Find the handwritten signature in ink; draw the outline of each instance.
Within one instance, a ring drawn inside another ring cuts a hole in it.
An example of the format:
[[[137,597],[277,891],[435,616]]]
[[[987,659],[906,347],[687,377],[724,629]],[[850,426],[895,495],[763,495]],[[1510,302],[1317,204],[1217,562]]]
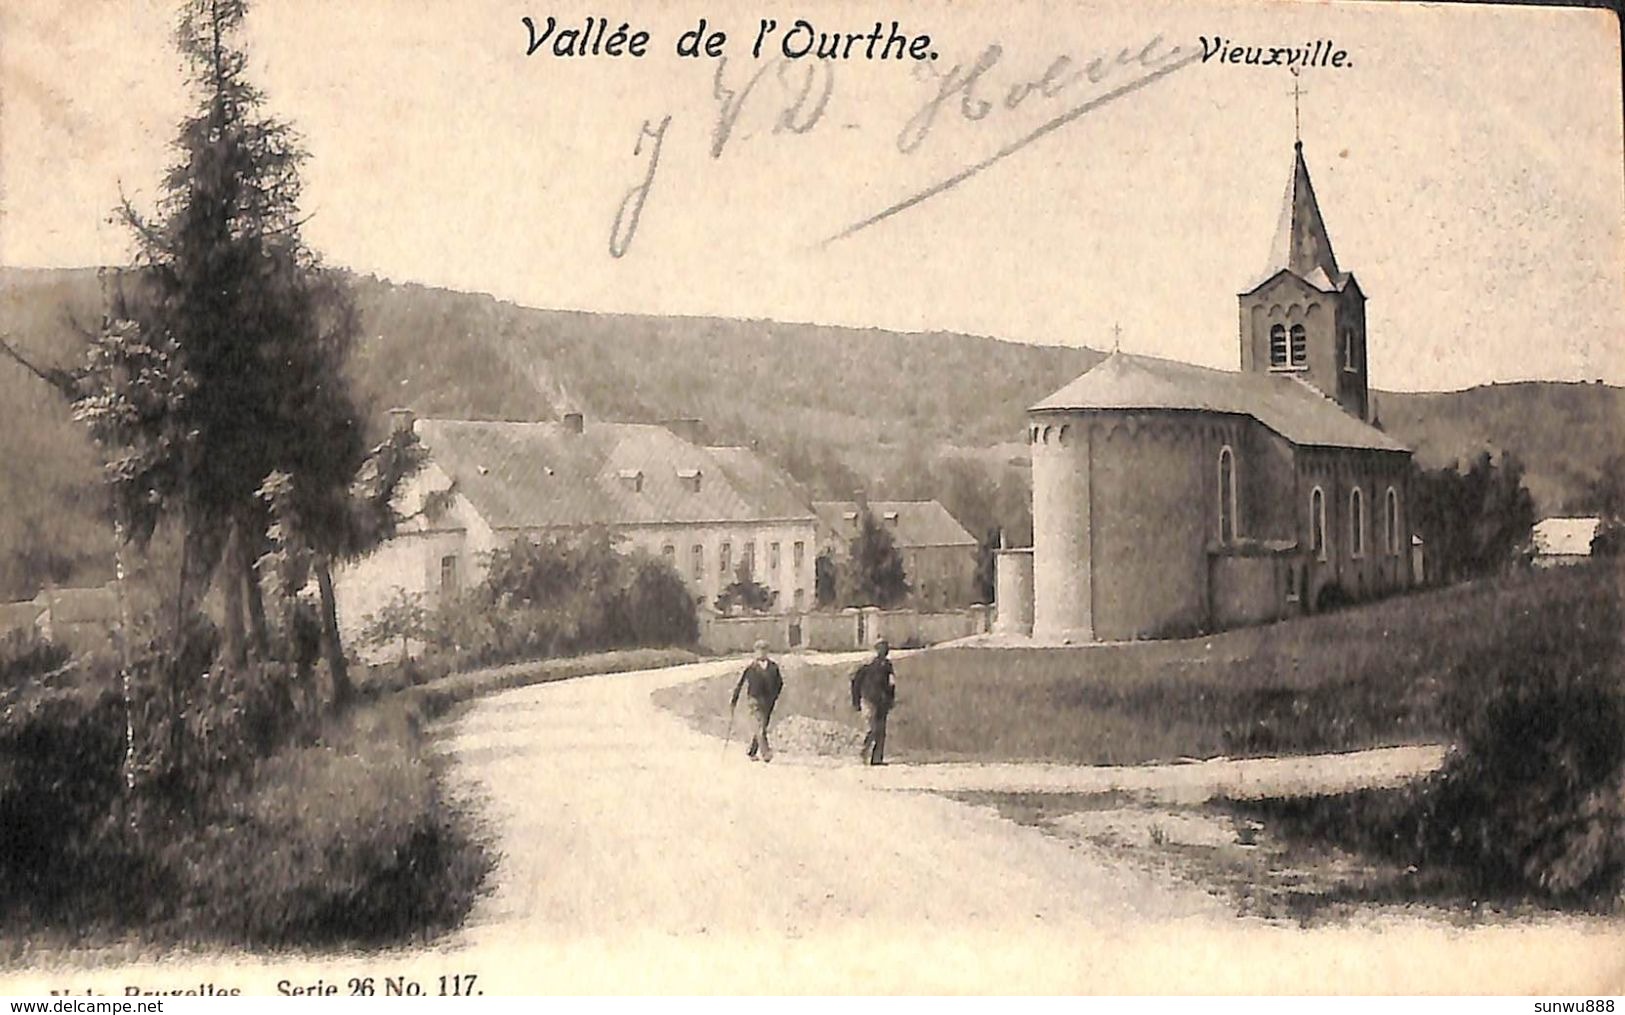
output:
[[[1142,71],[1124,83],[1076,103],[983,158],[853,224],[825,239],[826,246],[894,217],[956,187],[1044,137],[1100,107],[1132,93],[1200,59],[1200,51],[1187,52],[1178,45],[1167,47],[1159,34],[1138,51],[1125,47],[1112,61],[1101,55],[1078,68],[1070,56],[1058,56],[1038,78],[1019,80],[999,92],[987,83],[989,72],[1003,60],[1002,46],[990,45],[968,67],[958,64],[937,76],[938,91],[905,123],[896,140],[899,151],[907,155],[921,148],[944,112],[956,100],[960,116],[971,123],[987,120],[995,111],[1014,112],[1035,95],[1051,101],[1087,80],[1092,85],[1102,84],[1122,67],[1140,67]]]
[[[1014,114],[1030,101],[1059,101],[1082,85],[1099,86],[1128,71],[1132,75],[1126,81],[1078,101],[979,160],[840,230],[823,241],[826,246],[894,217],[964,183],[1012,155],[1096,109],[1139,90],[1201,59],[1201,51],[1167,44],[1159,34],[1139,49],[1127,48],[1080,63],[1067,55],[1056,56],[1038,76],[1020,76],[1012,82],[996,83],[992,72],[1004,62],[1004,49],[997,44],[988,45],[973,61],[941,71],[926,63],[920,72],[934,87],[924,103],[903,124],[894,142],[903,156],[917,152],[944,120],[956,113],[966,123],[996,122],[999,114]],[[710,155],[719,160],[739,133],[746,111],[761,107],[771,121],[771,134],[807,134],[825,119],[834,91],[833,67],[827,63],[783,60],[767,63],[741,81],[729,81],[727,59],[719,60],[712,82],[712,97],[718,105],[711,129]],[[623,197],[611,229],[610,254],[622,258],[630,247],[656,178],[661,150],[672,118],[669,114],[657,123],[647,119],[640,129],[633,154],[645,158],[643,176]]]
[[[760,107],[768,114],[772,134],[807,134],[823,120],[834,91],[834,68],[830,63],[783,59],[766,62],[742,83],[729,80],[727,57],[718,58],[711,94],[717,105],[716,116],[711,128],[710,156],[718,160],[727,149],[746,111]],[[660,157],[672,116],[668,114],[657,124],[647,119],[640,129],[632,155],[644,158],[643,177],[624,194],[612,225],[609,246],[611,257],[622,258],[629,250],[656,179]]]

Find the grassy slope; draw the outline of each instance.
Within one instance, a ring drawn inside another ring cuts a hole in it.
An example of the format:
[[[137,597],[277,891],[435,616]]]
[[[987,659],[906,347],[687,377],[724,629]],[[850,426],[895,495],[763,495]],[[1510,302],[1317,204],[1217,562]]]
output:
[[[1500,652],[1538,625],[1563,625],[1579,598],[1618,595],[1621,573],[1610,565],[1522,575],[1408,596],[1345,611],[1187,641],[1039,650],[941,649],[898,659],[899,705],[889,729],[892,752],[900,761],[979,760],[1042,760],[1090,764],[1129,764],[1197,757],[1308,753],[1437,740],[1446,735],[1443,703],[1472,683],[1474,658]],[[780,712],[856,725],[847,694],[849,668],[799,664],[788,669]],[[714,732],[727,701],[727,678],[673,689],[659,700]]]

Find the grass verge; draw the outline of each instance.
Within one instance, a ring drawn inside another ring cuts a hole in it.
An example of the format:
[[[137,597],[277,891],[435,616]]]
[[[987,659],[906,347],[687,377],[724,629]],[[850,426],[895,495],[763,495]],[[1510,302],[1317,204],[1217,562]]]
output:
[[[1200,639],[1045,649],[947,648],[897,659],[899,698],[888,733],[893,756],[902,761],[1031,761],[1120,765],[1216,756],[1243,757],[1340,751],[1443,740],[1453,735],[1447,702],[1481,692],[1492,659],[1516,657],[1535,631],[1565,631],[1582,604],[1617,595],[1622,570],[1616,563],[1600,562],[1588,566],[1518,574]],[[785,668],[786,689],[777,712],[856,727],[848,692],[850,668],[791,661]],[[655,699],[710,732],[720,732],[732,678],[725,676],[664,692]]]

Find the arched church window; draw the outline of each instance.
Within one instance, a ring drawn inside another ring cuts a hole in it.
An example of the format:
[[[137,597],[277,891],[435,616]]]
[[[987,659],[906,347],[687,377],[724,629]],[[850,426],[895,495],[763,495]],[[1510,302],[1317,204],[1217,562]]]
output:
[[[1270,330],[1270,366],[1275,367],[1284,367],[1288,365],[1288,351],[1287,336],[1285,326],[1281,324],[1274,324]]]
[[[1310,538],[1311,550],[1322,561],[1327,557],[1326,538],[1325,501],[1322,489],[1317,486],[1312,490],[1310,510]]]
[[[1219,539],[1222,544],[1229,544],[1234,540],[1236,533],[1236,496],[1234,454],[1229,446],[1225,446],[1220,451],[1218,463],[1218,493]]]
[[[1307,365],[1307,339],[1305,327],[1300,324],[1293,324],[1290,330],[1290,347],[1291,365],[1297,367]]]
[[[1390,556],[1398,556],[1400,552],[1399,519],[1399,506],[1397,493],[1393,487],[1389,487],[1386,492],[1385,519],[1385,532],[1387,544],[1387,551]]]
[[[1363,502],[1362,491],[1357,486],[1350,492],[1350,558],[1358,558],[1363,556],[1364,550],[1363,529],[1364,531]]]

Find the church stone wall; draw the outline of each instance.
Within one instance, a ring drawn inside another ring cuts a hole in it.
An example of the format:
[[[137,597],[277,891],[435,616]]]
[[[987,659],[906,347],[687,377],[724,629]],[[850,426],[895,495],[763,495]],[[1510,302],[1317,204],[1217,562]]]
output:
[[[1256,422],[1249,421],[1245,429],[1242,445],[1237,451],[1237,473],[1240,492],[1240,536],[1248,539],[1291,541],[1299,537],[1296,488],[1297,474],[1293,447],[1288,441]]]
[[[1296,478],[1291,447],[1250,419],[1179,411],[1112,412],[1041,413],[1029,429],[1034,465],[1033,634],[1044,640],[1123,640],[1191,634],[1215,625],[1208,552],[1219,540],[1219,459],[1221,448],[1230,447],[1236,466],[1237,538],[1291,540],[1295,529],[1291,492]],[[1263,601],[1225,609],[1236,615],[1280,610],[1272,579]],[[1236,587],[1255,598],[1260,587],[1250,572]]]
[[[1327,595],[1353,601],[1387,594],[1413,585],[1409,547],[1412,528],[1408,457],[1400,454],[1351,449],[1317,449],[1300,452],[1299,501],[1302,530],[1300,541],[1306,572],[1307,601],[1313,608]],[[1312,492],[1317,487],[1324,492],[1326,503],[1326,546],[1323,555],[1312,552]],[[1391,552],[1387,538],[1386,493],[1391,485],[1398,496],[1397,552]],[[1364,519],[1362,547],[1355,553],[1352,523],[1352,490],[1360,489]]]
[[[1086,415],[1056,412],[1032,418],[1027,436],[1032,450],[1034,594],[1033,628],[1036,636],[1056,640],[1091,640],[1094,636],[1091,608],[1092,577],[1089,550],[1091,515],[1091,439]]]
[[[1273,555],[1248,556],[1220,555],[1212,559],[1212,607],[1214,626],[1220,628],[1251,624],[1277,619],[1284,614],[1283,593],[1278,584],[1278,572],[1285,563]]]
[[[1204,627],[1207,615],[1206,545],[1216,534],[1218,431],[1179,414],[1105,414],[1096,437],[1094,533],[1095,635],[1100,641],[1192,634]]]
[[[1032,634],[1034,625],[1033,600],[1034,554],[1030,548],[998,550],[995,557],[995,615],[993,630],[995,634],[1026,635]]]

